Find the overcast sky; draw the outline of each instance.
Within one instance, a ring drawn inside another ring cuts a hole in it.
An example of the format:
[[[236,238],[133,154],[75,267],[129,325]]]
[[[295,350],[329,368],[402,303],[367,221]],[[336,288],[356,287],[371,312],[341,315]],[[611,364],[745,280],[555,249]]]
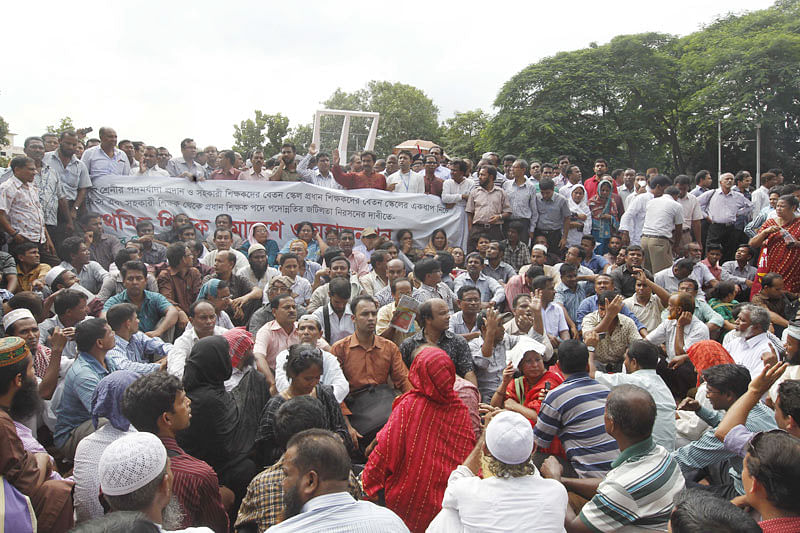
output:
[[[489,111],[502,84],[525,66],[560,51],[578,49],[593,41],[602,44],[619,34],[655,31],[683,35],[693,32],[719,15],[769,7],[770,0],[671,0],[663,3],[628,0],[495,1],[453,0],[426,2],[341,1],[261,2],[195,0],[186,2],[144,0],[139,2],[6,2],[3,8],[3,65],[0,80],[0,113],[20,137],[39,133],[68,114],[77,126],[114,126],[120,137],[168,147],[176,156],[180,139],[193,136],[201,147],[211,143],[223,148],[232,145],[233,124],[253,116],[254,109],[288,115],[292,126],[312,121],[313,114],[337,87],[352,92],[374,79],[408,83],[424,91],[439,108],[441,121],[457,112],[479,108]]]

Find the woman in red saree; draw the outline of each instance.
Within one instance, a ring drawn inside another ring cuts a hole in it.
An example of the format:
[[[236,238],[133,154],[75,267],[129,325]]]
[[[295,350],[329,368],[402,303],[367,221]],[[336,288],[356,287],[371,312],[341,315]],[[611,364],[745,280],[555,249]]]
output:
[[[510,351],[511,363],[504,369],[502,383],[494,394],[491,401],[491,406],[502,408],[522,414],[530,421],[531,425],[535,427],[542,404],[542,391],[551,390],[561,384],[564,380],[557,367],[545,368],[542,357],[544,346],[537,342],[527,339],[522,339],[515,348]],[[540,451],[547,454],[564,456],[564,451],[561,443],[556,436],[549,448]],[[522,375],[515,379],[514,374],[517,369]]]
[[[453,389],[455,378],[455,367],[448,355],[438,347],[426,347],[419,352],[411,365],[408,378],[414,388],[396,399],[388,422],[378,434],[376,446],[370,455],[362,476],[363,491],[373,499],[384,489],[386,506],[400,516],[412,532],[424,532],[432,520],[441,509],[442,500],[450,473],[467,457],[475,444],[475,437],[466,406],[461,402]]]
[[[769,218],[761,227],[758,234],[749,241],[750,247],[757,249],[763,247],[760,255],[758,273],[751,291],[751,297],[760,291],[760,280],[767,272],[775,272],[781,275],[784,281],[784,289],[789,292],[796,293],[800,292],[800,217],[795,217],[795,212],[798,206],[798,200],[793,194],[781,196],[776,205],[776,218]]]

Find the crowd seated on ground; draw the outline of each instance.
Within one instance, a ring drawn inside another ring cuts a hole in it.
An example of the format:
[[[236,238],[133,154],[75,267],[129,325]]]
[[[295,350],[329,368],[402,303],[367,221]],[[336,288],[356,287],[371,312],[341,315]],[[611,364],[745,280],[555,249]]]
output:
[[[26,140],[26,155],[13,158],[0,188],[0,225],[4,240],[0,278],[4,336],[0,341],[0,424],[6,445],[0,449],[4,517],[15,531],[90,531],[113,527],[231,531],[432,531],[525,531],[716,530],[778,532],[800,530],[800,348],[797,187],[784,184],[779,168],[764,174],[764,186],[751,191],[748,171],[717,176],[718,188],[712,190],[708,171],[672,178],[651,168],[637,183],[635,169],[614,169],[598,157],[587,180],[568,155],[549,163],[487,152],[479,162],[447,157],[437,145],[426,155],[361,153],[350,158],[286,144],[274,159],[259,150],[240,155],[183,139],[179,158],[163,149],[118,139],[112,128],[101,128],[96,143],[67,130],[56,137],[44,158],[39,137]],[[174,213],[166,231],[143,219],[126,242],[104,230],[104,219],[85,204],[94,179],[109,173],[109,160],[123,173],[165,180],[202,180],[299,181],[337,189],[370,189],[437,196],[445,208],[465,210],[463,239],[434,226],[423,235],[403,228],[355,230],[303,220],[284,243],[261,222],[241,236],[230,214],[218,213],[211,228],[200,230],[186,213]],[[67,210],[48,213],[44,180],[58,180]]]

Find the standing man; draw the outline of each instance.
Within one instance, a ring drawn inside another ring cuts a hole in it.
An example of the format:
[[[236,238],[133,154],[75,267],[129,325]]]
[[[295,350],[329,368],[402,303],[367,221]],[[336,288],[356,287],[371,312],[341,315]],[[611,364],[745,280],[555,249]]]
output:
[[[664,193],[666,188],[671,185],[670,179],[662,175],[657,175],[651,179],[650,183],[653,197],[646,205],[646,210],[642,232],[641,244],[644,254],[644,263],[645,269],[651,272],[658,272],[671,266],[673,250],[678,256],[678,248],[682,234],[683,216],[683,208],[669,195]]]
[[[542,178],[539,183],[540,195],[537,200],[538,221],[536,225],[536,234],[544,236],[547,240],[547,249],[553,253],[559,254],[566,244],[566,237],[568,233],[571,214],[567,199],[559,194],[555,195],[555,186],[551,178]]]
[[[422,175],[411,170],[411,162],[412,156],[410,151],[406,150],[401,150],[397,157],[399,168],[396,172],[388,175],[387,180],[387,190],[402,193],[414,193],[423,194],[425,191],[425,181]]]
[[[425,194],[435,195],[441,197],[443,181],[437,177],[435,171],[441,168],[435,155],[429,154],[425,156],[425,171],[423,179],[425,190]]]
[[[339,164],[340,160],[340,156],[338,150],[333,150],[333,166],[332,171],[335,179],[343,188],[348,190],[366,188],[386,190],[386,177],[374,171],[374,165],[376,158],[374,152],[368,151],[361,152],[361,161],[363,166],[361,172],[345,172]]]
[[[698,243],[702,243],[702,237],[701,226],[703,215],[696,197],[688,192],[691,182],[690,176],[680,175],[675,178],[674,184],[679,190],[677,201],[683,209],[684,223],[682,227],[682,236],[679,245],[679,250],[683,250],[689,242],[693,241]]]
[[[158,165],[159,168],[166,171],[168,164],[172,157],[169,151],[166,147],[157,147]]]
[[[445,160],[443,153],[443,149],[437,145],[433,145],[429,150],[429,155],[435,156],[437,161],[437,167],[435,171],[435,176],[441,180],[447,180],[450,176],[450,171],[448,167],[444,166]]]
[[[759,188],[752,193],[751,199],[753,206],[753,213],[756,214],[760,213],[763,208],[769,205],[769,190],[774,186],[778,184],[778,179],[776,175],[769,172],[761,174],[761,184]]]
[[[105,175],[130,175],[131,169],[127,155],[121,150],[116,147],[117,141],[117,135],[114,129],[106,127],[101,127],[99,131],[100,140],[100,144],[91,148],[87,148],[83,153],[82,160],[85,164],[88,170],[92,182],[98,178]]]
[[[284,143],[281,147],[281,152],[275,169],[270,179],[272,181],[283,181],[296,182],[301,180],[301,176],[297,169],[296,152],[296,148],[294,144],[290,143]]]
[[[42,162],[50,167],[57,174],[70,208],[70,216],[68,220],[63,220],[64,224],[72,225],[74,220],[84,203],[87,192],[92,183],[86,165],[77,157],[76,152],[78,144],[78,138],[75,132],[67,130],[61,133],[59,137],[59,145],[56,151],[45,153]]]
[[[527,240],[525,235],[520,235],[522,241],[526,244],[532,240],[538,219],[536,185],[527,179],[525,173],[528,167],[527,161],[518,158],[511,166],[510,170],[513,179],[507,180],[503,185],[503,189],[508,197],[512,212],[510,217],[504,223],[504,232],[508,232],[509,224],[516,221],[525,223],[529,226]]]
[[[37,172],[35,162],[32,158],[25,156],[17,156],[11,160],[12,177],[0,184],[0,227],[7,235],[7,241],[17,245],[26,242],[32,242],[38,245],[42,260],[54,267],[59,263],[53,243],[45,226],[44,214],[40,203],[38,190],[33,184]]]
[[[706,192],[710,190],[713,182],[713,178],[709,171],[705,170],[701,170],[695,174],[695,182],[696,186],[691,192],[694,196],[699,197]]]
[[[240,171],[235,167],[236,159],[236,153],[231,150],[226,150],[221,153],[219,158],[220,166],[212,172],[209,179],[218,180],[235,180],[239,179]]]
[[[483,165],[478,172],[479,186],[470,191],[465,210],[468,217],[468,252],[475,250],[477,242],[479,236],[484,235],[490,239],[499,241],[503,239],[502,228],[503,221],[511,216],[511,207],[506,193],[501,189],[495,186],[495,179],[497,175],[497,171],[495,167],[488,165]]]
[[[594,169],[595,174],[584,183],[584,187],[586,191],[586,195],[587,201],[597,194],[598,186],[604,175],[608,175],[609,171],[607,163],[605,159],[600,158],[595,160]],[[615,195],[618,193],[617,185],[612,179],[612,191]]]
[[[156,147],[152,146],[146,146],[143,151],[142,164],[132,171],[132,175],[137,176],[148,176],[169,177],[169,173],[158,166],[158,156]]]
[[[735,230],[735,223],[738,215],[748,215],[752,210],[752,203],[741,193],[733,190],[734,175],[730,173],[725,173],[720,176],[718,189],[710,190],[702,194],[698,199],[700,206],[707,218],[709,225],[706,244],[715,243],[722,245],[723,251],[723,261],[733,260],[738,243],[738,238],[741,232]]]
[[[251,181],[269,181],[270,173],[265,170],[264,165],[265,160],[263,151],[259,149],[253,152],[250,158],[252,164],[252,168],[241,172],[238,176],[238,180]]]
[[[186,138],[181,141],[180,146],[182,157],[177,157],[170,160],[167,165],[167,170],[170,176],[186,178],[191,181],[204,181],[206,178],[206,172],[203,166],[196,161],[197,151],[197,147],[195,141],[190,138]]]
[[[565,182],[561,185],[557,185],[559,189],[558,193],[568,199],[571,197],[571,192],[576,186],[581,184],[582,174],[579,167],[576,165],[569,165],[566,170]]]
[[[342,189],[332,174],[329,154],[322,152],[318,152],[313,142],[309,147],[307,155],[298,163],[297,170],[303,181],[327,188],[334,189]],[[308,169],[311,159],[316,156],[317,169]]]
[[[457,205],[464,208],[470,192],[475,186],[475,181],[467,178],[467,165],[465,161],[461,159],[455,159],[450,162],[450,178],[444,181],[441,198],[446,208],[450,209]]]

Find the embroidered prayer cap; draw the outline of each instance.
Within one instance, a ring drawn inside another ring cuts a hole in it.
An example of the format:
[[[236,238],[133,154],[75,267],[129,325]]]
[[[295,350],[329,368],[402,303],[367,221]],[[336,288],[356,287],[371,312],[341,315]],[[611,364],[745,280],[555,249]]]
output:
[[[249,248],[248,249],[248,257],[250,256],[257,251],[266,251],[265,247],[258,243],[254,243],[256,244],[251,244]]]
[[[243,358],[253,349],[254,345],[253,335],[244,327],[236,327],[226,331],[223,335],[229,344],[229,353],[231,357],[231,363],[233,367],[237,367]]]
[[[511,362],[514,367],[518,368],[526,353],[533,351],[544,357],[545,350],[545,346],[541,343],[527,336],[521,336],[520,339],[514,347],[507,353],[507,362]]]
[[[547,252],[547,248],[545,245],[541,244],[535,244],[532,249],[535,250],[539,250],[546,254]]]
[[[317,324],[319,329],[321,330],[323,326],[320,322],[319,318],[316,316],[312,314],[305,314],[300,317],[297,321],[298,326],[301,322],[309,320],[313,321]]]
[[[114,496],[127,495],[141,488],[156,478],[163,472],[166,465],[167,453],[160,439],[150,432],[138,432],[126,435],[112,442],[101,455],[98,470],[100,485],[103,494]]]
[[[55,279],[64,272],[67,270],[63,267],[59,266],[55,266],[49,270],[44,279],[45,284],[50,287]]]
[[[290,291],[294,283],[288,276],[281,275],[279,276],[272,277],[269,283],[270,287],[275,283],[280,283],[284,285]]]
[[[512,411],[503,411],[493,417],[486,428],[485,437],[485,443],[492,456],[502,463],[511,465],[523,463],[530,459],[534,444],[533,431],[530,421],[520,414]]]
[[[6,314],[3,318],[3,328],[7,331],[9,327],[18,321],[26,318],[35,319],[32,313],[29,309],[22,308],[20,309],[16,309]]]
[[[10,366],[24,359],[31,355],[23,338],[11,336],[9,337],[0,338],[0,367]]]

